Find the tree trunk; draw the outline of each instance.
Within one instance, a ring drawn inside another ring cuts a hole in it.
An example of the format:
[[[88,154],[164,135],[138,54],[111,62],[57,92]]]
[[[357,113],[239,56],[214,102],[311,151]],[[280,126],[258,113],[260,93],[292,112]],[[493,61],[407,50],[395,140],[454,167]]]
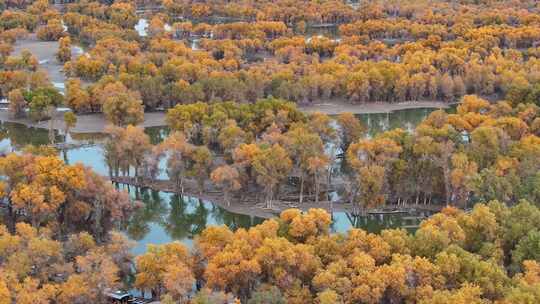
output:
[[[67,150],[65,147],[62,149],[62,153],[64,161],[66,164],[70,164],[68,163]]]
[[[139,169],[140,165],[138,164],[137,163],[135,167],[134,165],[134,171],[136,183],[139,184],[141,181],[139,174]]]
[[[314,178],[315,186],[315,202],[318,203],[319,201],[320,186],[319,179],[318,179],[316,174]]]
[[[327,188],[330,187],[331,183],[331,164],[327,172]],[[327,200],[330,200],[330,195],[328,191],[326,191]]]
[[[94,236],[97,242],[100,243],[101,241],[102,227],[101,223],[102,215],[102,205],[100,201],[96,199],[95,211],[94,228],[95,232],[95,236]]]
[[[55,144],[54,127],[54,119],[51,114],[51,116],[49,120],[49,133],[48,131],[49,142],[52,146],[53,145]]]
[[[184,186],[183,184],[184,180],[182,176],[180,179],[180,185],[181,193],[182,197],[184,193]]]
[[[181,188],[180,178],[175,178],[172,180],[176,183],[174,183],[175,190],[176,192],[180,192]]]
[[[272,191],[271,187],[267,187],[266,194],[266,207],[267,209],[271,209],[272,207]]]
[[[445,190],[446,206],[451,205],[451,190],[450,175],[450,171],[447,164],[443,167],[444,179],[445,186]]]
[[[203,195],[202,194],[204,190],[204,179],[199,179],[198,182],[199,191],[199,195]]]
[[[301,172],[300,179],[300,188],[299,203],[302,204],[303,200],[304,184],[304,176],[303,172]]]
[[[39,232],[39,229],[40,223],[37,217],[33,216],[32,215],[31,222],[32,226]]]
[[[12,203],[11,204],[11,199],[7,198],[9,199],[7,216],[8,218],[8,228],[11,233],[15,233],[15,223],[16,221]]]

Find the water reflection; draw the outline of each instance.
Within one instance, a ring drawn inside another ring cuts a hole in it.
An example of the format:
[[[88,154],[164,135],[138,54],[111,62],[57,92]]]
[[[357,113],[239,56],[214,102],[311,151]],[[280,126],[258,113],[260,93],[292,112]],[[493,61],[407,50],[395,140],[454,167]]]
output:
[[[198,199],[193,200],[187,197],[183,197],[179,195],[172,195],[170,202],[170,210],[165,224],[165,228],[172,238],[177,239],[193,238],[197,234],[201,233],[204,230],[209,211],[206,209],[202,200]],[[190,203],[194,204],[192,212],[189,212]]]
[[[386,113],[380,113],[360,114],[356,116],[364,123],[367,128],[367,135],[372,137],[379,133],[396,128],[401,128],[409,132],[414,131],[415,127],[431,113],[438,109],[430,108],[421,108],[417,109],[402,110]]]
[[[228,211],[212,203],[197,198],[126,186],[121,188],[129,188],[132,196],[142,201],[143,207],[137,210],[124,230],[129,238],[136,241],[137,245],[133,250],[134,255],[144,253],[148,244],[162,244],[174,241],[180,241],[191,247],[195,236],[201,233],[209,225],[224,225],[233,230],[240,228],[247,228],[261,223],[264,219],[252,216],[236,214]],[[372,232],[379,232],[384,229],[402,227],[406,228],[412,231],[427,214],[417,214],[413,215],[403,214],[384,214],[360,216],[356,216],[343,212],[334,212],[332,216],[333,220],[331,228],[333,232],[345,232],[352,227],[360,228]]]
[[[357,116],[364,124],[367,128],[367,133],[369,137],[385,131],[396,128],[402,128],[408,131],[412,132],[417,125],[432,112],[436,110],[431,108],[423,108],[419,109],[413,109],[396,111],[389,113],[358,114]],[[44,129],[28,127],[24,125],[16,123],[0,121],[0,147],[5,148],[9,148],[9,151],[14,151],[22,149],[25,145],[44,145],[48,144],[48,131]],[[97,144],[101,143],[105,138],[104,133],[72,133],[67,140],[71,142],[93,142]],[[152,144],[160,143],[170,132],[167,127],[150,127],[145,129],[145,133],[149,135]],[[63,142],[65,137],[56,130],[55,135],[56,142]]]
[[[220,207],[209,202],[200,199],[168,193],[125,186],[121,188],[128,188],[133,197],[142,201],[143,207],[135,212],[125,229],[126,233],[130,239],[137,241],[137,245],[133,250],[134,255],[145,252],[148,244],[162,244],[177,240],[191,246],[193,238],[200,233],[209,225],[225,225],[232,229],[247,228],[262,222],[261,218],[231,213]]]
[[[147,127],[149,128],[145,128],[145,133],[149,136],[151,144],[155,145],[161,142],[169,135],[170,131],[168,127]]]
[[[8,152],[20,150],[27,145],[45,145],[49,142],[47,130],[34,128],[30,128],[20,124],[8,122],[0,122],[0,149],[4,152]],[[55,132],[56,140],[61,141],[63,140],[63,136],[59,135],[59,133]]]
[[[385,229],[396,228],[404,228],[410,231],[415,231],[422,219],[430,215],[428,212],[417,212],[409,214],[408,213],[396,214],[369,214],[361,216],[356,216],[352,214],[343,212],[336,212],[332,215],[333,219],[331,229],[335,232],[339,232],[343,233],[353,227],[363,229],[369,232],[377,233]]]
[[[225,225],[233,229],[249,227],[263,222],[261,218],[232,213],[210,202],[191,197],[181,196],[169,193],[124,186],[118,187],[128,189],[133,197],[143,202],[143,206],[135,212],[128,224],[123,227],[124,231],[129,238],[136,241],[137,245],[133,250],[134,255],[144,253],[148,244],[160,244],[178,240],[190,246],[194,237],[209,225]],[[368,215],[364,217],[355,217],[349,214],[337,211],[333,216],[332,230],[338,232],[344,232],[353,227],[362,228],[372,232],[377,232],[383,229],[406,226],[412,229],[420,222],[420,217],[400,214],[374,215]],[[92,168],[100,174],[106,176],[108,172],[104,159],[101,144],[104,134],[73,134],[67,138],[69,142],[91,142],[95,144],[61,152],[61,156],[70,164],[79,162]],[[434,109],[413,109],[384,114],[363,114],[357,116],[368,126],[368,137],[383,131],[398,127],[411,130]],[[48,130],[27,127],[21,124],[6,122],[0,122],[0,148],[2,152],[16,151],[21,149],[28,144],[41,145],[48,143]],[[152,127],[145,130],[153,144],[159,143],[168,135],[169,131],[167,127]],[[56,142],[64,142],[64,136],[56,132]],[[160,178],[166,178],[165,173],[161,172]]]

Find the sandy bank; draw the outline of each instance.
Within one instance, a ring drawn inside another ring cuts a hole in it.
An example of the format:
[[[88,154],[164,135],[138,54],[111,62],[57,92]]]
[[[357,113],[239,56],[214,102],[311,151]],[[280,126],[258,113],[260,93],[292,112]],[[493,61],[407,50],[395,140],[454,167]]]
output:
[[[412,101],[396,103],[383,103],[385,102],[378,103],[352,104],[341,101],[332,101],[333,102],[310,103],[312,104],[299,106],[299,109],[307,113],[320,112],[330,115],[335,115],[347,112],[358,114],[387,113],[401,110],[425,108],[447,108],[453,104],[440,101]]]
[[[101,133],[109,123],[105,119],[104,114],[90,114],[86,115],[77,115],[77,122],[76,126],[70,129],[70,132],[77,133]],[[35,122],[27,118],[17,119],[11,118],[8,111],[4,110],[0,110],[0,121],[5,121],[23,124],[29,127],[48,129],[49,127],[49,122],[45,121]],[[141,126],[146,127],[165,126],[165,114],[162,112],[151,112],[144,115],[145,120]],[[65,126],[62,117],[58,117],[54,123],[54,129],[64,130]]]
[[[330,115],[334,115],[346,112],[358,114],[381,113],[385,113],[402,110],[424,108],[447,108],[452,104],[434,101],[430,102],[426,101],[417,101],[419,102],[389,103],[372,103],[359,105],[355,105],[341,102],[325,103],[316,103],[306,106],[299,106],[299,109],[307,113],[322,112]],[[75,127],[69,130],[75,133],[96,133],[103,132],[108,123],[102,114],[90,114],[86,115],[78,115],[78,121]],[[12,119],[6,110],[0,110],[0,121],[5,121],[19,123],[32,127],[47,129],[49,126],[48,121],[34,122],[27,118],[19,119]],[[165,126],[165,112],[150,112],[145,113],[143,127],[152,127]],[[54,124],[55,129],[64,130],[64,125],[62,117],[59,117]]]
[[[237,198],[231,198],[230,205],[226,203],[222,192],[214,190],[208,192],[208,189],[201,194],[196,189],[195,183],[190,180],[186,180],[185,185],[184,195],[197,198],[211,202],[230,212],[234,213],[262,218],[271,218],[276,216],[286,209],[295,208],[306,211],[312,208],[320,208],[332,213],[336,212],[353,213],[353,205],[349,203],[332,203],[328,201],[323,201],[318,203],[312,202],[305,202],[301,204],[295,201],[273,201],[271,209],[266,208],[265,204],[256,202],[254,197],[249,198],[241,201]],[[133,177],[117,177],[112,179],[113,182],[140,187],[144,187],[159,191],[179,194],[176,190],[173,183],[168,180],[157,180],[153,182],[149,182],[137,183]],[[418,210],[433,212],[439,212],[443,206],[439,205],[422,205],[408,204],[410,205],[391,206],[387,206],[384,211],[365,211],[373,214],[384,213],[391,213],[395,211],[402,212]]]

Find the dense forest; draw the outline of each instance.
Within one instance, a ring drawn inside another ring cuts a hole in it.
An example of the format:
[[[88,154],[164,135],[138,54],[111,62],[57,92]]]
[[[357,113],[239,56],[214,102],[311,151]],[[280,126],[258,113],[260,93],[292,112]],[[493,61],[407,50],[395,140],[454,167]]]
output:
[[[141,291],[164,303],[218,304],[227,303],[269,304],[400,303],[527,304],[540,302],[540,3],[533,0],[409,1],[405,0],[335,1],[280,0],[272,1],[170,0],[50,2],[46,0],[0,0],[0,97],[7,101],[10,120],[49,121],[50,146],[32,146],[0,156],[0,304],[110,303],[109,293],[124,287]],[[149,188],[165,183],[178,195],[217,193],[223,207],[247,201],[280,214],[250,228],[207,227],[188,245],[178,242],[149,246],[146,253],[134,257],[133,244],[121,230],[143,203],[111,180]],[[370,137],[364,124],[352,112],[335,115],[300,110],[316,103],[362,104],[434,101],[457,106],[434,111],[414,129],[391,129]],[[81,164],[69,164],[60,158],[53,126],[60,108],[70,108],[61,118],[66,139],[79,118],[102,114],[108,123],[102,149],[109,176],[102,176]],[[343,233],[332,232],[333,205],[347,207],[355,217],[376,209],[429,206],[438,212],[422,221],[417,229],[385,229],[375,234],[354,227]],[[144,129],[145,113],[164,112],[168,132],[162,141],[153,142]],[[38,60],[41,49],[24,49],[28,42],[40,42],[55,49],[54,63]],[[297,208],[276,210],[274,203],[292,200]],[[60,65],[60,76],[45,67]],[[51,79],[55,76],[66,80],[60,87]]]
[[[311,209],[305,214],[294,208],[283,212],[279,217],[249,229],[230,230],[224,226],[207,228],[197,237],[191,250],[179,242],[149,247],[147,253],[137,256],[134,261],[137,270],[134,287],[149,291],[163,303],[462,303],[534,303],[538,301],[540,284],[539,241],[540,209],[523,199],[511,207],[497,201],[476,205],[472,211],[466,212],[450,207],[424,221],[413,235],[402,229],[385,229],[379,234],[368,233],[360,229],[352,229],[344,234],[329,234],[330,214],[320,209]],[[46,202],[48,209],[41,208],[39,227],[30,226],[27,216],[19,216],[13,233],[5,226],[0,226],[0,303],[103,303],[105,290],[119,286],[121,276],[128,272],[133,258],[129,252],[130,244],[121,234],[112,232],[101,242],[97,242],[93,229],[76,233],[76,227],[83,229],[89,224],[97,228],[96,209],[89,210],[86,218],[67,221],[61,219],[62,209],[80,208],[84,202],[69,200],[69,193],[59,192],[67,195],[55,208]],[[30,203],[22,206],[19,197],[11,194],[15,210],[34,210],[38,208]],[[101,198],[86,197],[86,202]],[[193,286],[204,286],[198,292]]]
[[[115,122],[118,109],[129,108],[130,116],[124,123],[137,122],[139,111],[168,108],[190,102],[249,101],[271,96],[306,104],[319,100],[345,100],[351,103],[416,100],[435,100],[454,101],[469,93],[491,98],[504,97],[515,104],[523,100],[538,100],[540,75],[538,42],[540,38],[538,7],[536,1],[491,1],[477,4],[440,1],[370,1],[355,5],[334,1],[279,1],[275,2],[225,1],[192,2],[176,1],[134,3],[124,1],[111,4],[87,1],[81,1],[58,8],[43,0],[34,2],[19,1],[3,3],[6,8],[0,16],[1,52],[0,94],[5,97],[22,89],[23,96],[13,107],[14,115],[21,115],[21,109],[26,104],[39,115],[49,105],[61,104],[60,97],[43,89],[48,86],[47,76],[38,67],[38,60],[29,52],[23,52],[17,56],[10,55],[15,41],[23,39],[34,31],[42,41],[60,40],[56,59],[64,64],[63,72],[67,75],[65,103],[79,113],[104,112]],[[149,25],[142,35],[133,28],[143,16]],[[74,44],[83,45],[84,55],[74,56],[69,48]]]
[[[417,204],[447,204],[462,208],[470,207],[474,203],[494,200],[513,205],[523,198],[536,203],[540,198],[540,108],[531,102],[513,107],[506,101],[492,103],[472,95],[466,95],[452,115],[442,110],[434,111],[411,133],[401,129],[395,129],[381,133],[372,138],[365,137],[365,126],[353,114],[345,113],[332,117],[321,113],[307,114],[299,111],[293,103],[272,99],[260,100],[253,104],[223,103],[178,105],[168,111],[166,118],[171,132],[162,143],[153,145],[141,127],[109,127],[104,151],[111,177],[133,175],[132,179],[152,183],[160,172],[159,164],[166,160],[166,173],[178,193],[183,193],[188,186],[191,194],[216,189],[224,191],[224,199],[228,204],[232,196],[237,199],[253,194],[271,209],[273,201],[285,197],[297,199],[299,203],[328,201],[328,192],[338,187],[342,188],[343,200],[362,210],[392,205]]]

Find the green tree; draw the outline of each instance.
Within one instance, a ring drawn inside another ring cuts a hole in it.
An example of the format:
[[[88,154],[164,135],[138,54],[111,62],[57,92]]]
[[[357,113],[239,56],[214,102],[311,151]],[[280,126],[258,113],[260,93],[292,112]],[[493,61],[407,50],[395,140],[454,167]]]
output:
[[[512,269],[514,272],[518,272],[522,265],[523,261],[528,260],[532,260],[538,262],[540,261],[540,232],[536,229],[528,232],[527,235],[520,239],[515,248],[511,253],[512,259]]]
[[[35,120],[40,120],[47,117],[49,107],[56,107],[62,104],[63,100],[63,96],[56,88],[52,87],[41,87],[31,91],[30,91],[25,94],[25,98],[29,104],[30,116],[32,118]]]
[[[276,286],[261,285],[252,295],[247,304],[285,304],[286,301],[281,292]]]

